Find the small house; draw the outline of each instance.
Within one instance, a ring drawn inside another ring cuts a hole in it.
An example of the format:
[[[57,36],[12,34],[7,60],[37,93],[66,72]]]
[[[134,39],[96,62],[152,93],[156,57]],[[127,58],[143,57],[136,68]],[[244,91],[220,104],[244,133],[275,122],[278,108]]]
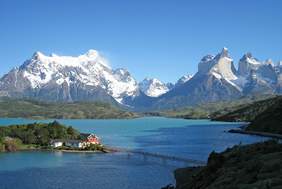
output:
[[[64,141],[59,139],[54,139],[53,141],[52,139],[50,143],[53,148],[62,147],[64,143]]]
[[[86,142],[92,144],[100,144],[100,138],[94,134],[89,134],[91,135],[87,136],[87,138]]]
[[[83,141],[79,140],[68,140],[65,142],[65,146],[75,148],[84,148],[85,145]]]
[[[63,146],[73,148],[78,148],[83,149],[91,145],[92,144],[100,144],[100,140],[99,137],[93,134],[87,134],[83,133],[85,134],[81,134],[82,140],[69,140],[55,139],[50,141],[50,145],[54,148],[62,147]]]

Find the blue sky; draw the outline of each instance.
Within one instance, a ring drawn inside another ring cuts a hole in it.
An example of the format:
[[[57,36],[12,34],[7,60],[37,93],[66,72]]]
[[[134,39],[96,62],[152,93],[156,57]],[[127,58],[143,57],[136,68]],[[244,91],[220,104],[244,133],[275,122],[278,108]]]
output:
[[[113,68],[122,67],[127,68],[136,79],[140,80],[146,77],[155,77],[165,81],[174,81],[184,74],[196,72],[198,63],[202,56],[210,53],[214,54],[220,51],[223,46],[228,47],[236,65],[239,58],[246,52],[251,51],[256,58],[263,60],[270,58],[275,61],[282,60],[282,1],[276,0],[238,0],[234,1],[218,0],[144,0],[140,1],[126,0],[105,0],[101,1],[91,0],[0,0],[0,75],[6,73],[13,67],[20,65],[36,51],[40,51],[46,54],[55,53],[61,55],[79,55],[90,49],[96,49],[102,52],[110,61]]]

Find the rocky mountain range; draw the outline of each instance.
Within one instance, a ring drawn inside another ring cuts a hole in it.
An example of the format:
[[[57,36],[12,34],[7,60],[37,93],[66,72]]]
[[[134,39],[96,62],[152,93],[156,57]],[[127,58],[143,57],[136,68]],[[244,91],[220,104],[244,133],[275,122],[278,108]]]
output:
[[[219,54],[215,55],[207,55],[203,57],[198,65],[198,72],[193,77],[183,84],[174,88],[157,99],[156,100],[153,105],[154,108],[172,108],[190,105],[195,105],[200,103],[220,101],[221,100],[230,100],[249,95],[276,94],[281,93],[281,65],[279,64],[275,65],[269,60],[261,62],[255,58],[249,53],[247,53],[240,59],[238,69],[236,71],[233,61],[228,52],[227,48],[223,48]]]
[[[12,97],[21,97],[34,98],[39,100],[56,101],[64,101],[68,102],[79,101],[108,101],[112,102],[116,101],[120,103],[125,96],[134,96],[138,91],[138,84],[126,69],[118,69],[114,70],[108,66],[107,61],[96,50],[90,50],[86,53],[77,57],[65,56],[58,56],[54,54],[47,56],[37,51],[30,59],[26,61],[19,68],[15,68],[1,78],[0,83],[0,91],[2,91],[2,95],[6,95]]]
[[[180,86],[191,79],[193,76],[194,75],[185,75],[183,76],[179,79],[178,80],[175,84],[174,86],[177,86],[175,87]]]
[[[0,96],[7,96],[13,98],[28,98],[46,101],[61,101],[65,102],[84,101],[101,101],[119,104],[138,109],[148,110],[166,108],[173,108],[202,103],[236,99],[248,95],[271,94],[278,94],[282,92],[282,61],[276,65],[270,60],[264,61],[260,61],[253,57],[251,53],[246,53],[239,61],[237,70],[235,67],[233,61],[228,52],[227,48],[223,48],[221,52],[216,55],[207,55],[202,58],[198,65],[198,72],[193,75],[186,75],[180,78],[175,84],[169,83],[164,83],[154,78],[147,78],[139,83],[135,80],[127,70],[122,68],[112,69],[108,64],[106,59],[96,50],[90,50],[86,53],[77,57],[69,56],[59,56],[55,54],[48,56],[36,51],[31,58],[27,60],[19,67],[13,69],[0,79]]]

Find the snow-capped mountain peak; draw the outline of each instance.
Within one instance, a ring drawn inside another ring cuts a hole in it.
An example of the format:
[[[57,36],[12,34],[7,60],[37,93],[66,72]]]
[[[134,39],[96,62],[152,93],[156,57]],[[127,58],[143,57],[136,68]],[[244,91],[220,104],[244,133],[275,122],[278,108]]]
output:
[[[138,90],[138,85],[135,79],[131,76],[129,72],[124,69],[113,70],[108,64],[107,60],[96,50],[90,50],[86,53],[76,57],[72,56],[61,56],[54,54],[49,56],[39,52],[35,52],[32,57],[23,64],[18,70],[21,76],[30,83],[30,88],[39,90],[48,85],[56,85],[60,86],[64,84],[71,88],[75,86],[83,86],[94,89],[101,88],[105,90],[105,91],[119,102],[122,102],[123,97],[134,95]]]
[[[263,62],[264,64],[274,66],[274,64],[272,60],[270,59],[268,59]]]
[[[122,68],[112,69],[109,65],[108,61],[96,50],[90,50],[83,54],[76,56],[63,56],[55,54],[47,55],[41,52],[35,52],[32,57],[19,67],[13,69],[0,79],[0,96],[7,96],[20,98],[23,97],[52,101],[94,101],[119,102],[128,106],[135,107],[151,106],[160,107],[168,105],[167,107],[175,107],[175,102],[182,106],[218,100],[238,98],[243,95],[247,95],[263,93],[269,94],[278,93],[282,93],[282,61],[275,66],[271,60],[264,61],[260,61],[253,57],[251,53],[247,53],[240,59],[238,71],[234,67],[232,58],[230,56],[227,48],[223,48],[221,52],[216,55],[207,55],[203,57],[198,65],[198,71],[194,76],[186,75],[179,79],[175,85],[170,83],[166,84],[156,79],[147,78],[138,84],[128,71]],[[159,98],[148,98],[148,96],[153,97]]]
[[[185,83],[190,80],[193,76],[194,75],[187,74],[189,75],[185,75],[180,78],[175,84],[176,87],[181,85]]]
[[[148,96],[155,97],[157,97],[169,91],[168,87],[162,82],[157,79],[153,78],[146,78],[141,82],[139,83],[139,87],[142,92]]]
[[[250,52],[246,53],[242,58],[242,60],[244,60],[251,64],[252,64],[256,65],[261,64],[258,60],[259,59],[254,58]]]
[[[87,51],[85,55],[89,57],[95,57],[95,59],[98,55],[99,57],[99,52],[96,50],[91,49]]]
[[[221,79],[225,79],[229,81],[236,80],[237,78],[236,74],[235,73],[235,68],[233,64],[233,60],[230,57],[227,48],[223,48],[221,52],[215,56],[209,55],[203,57],[200,62],[198,66],[198,73],[203,75],[207,74],[211,74],[215,76],[216,78]]]
[[[28,60],[26,64],[40,63],[42,64],[62,66],[75,67],[79,67],[83,66],[87,64],[94,64],[94,63],[103,65],[104,66],[110,68],[108,64],[108,61],[102,56],[101,56],[99,52],[91,49],[84,54],[74,57],[76,56],[60,56],[54,53],[53,53],[49,56],[39,51],[35,52],[30,60]]]
[[[38,59],[36,60],[40,59],[40,58],[45,56],[42,52],[38,51],[37,51],[33,54],[32,59]]]
[[[225,57],[230,58],[229,55],[228,49],[225,47],[224,46],[220,54],[221,59],[222,58]]]
[[[239,75],[246,77],[247,76],[250,74],[251,70],[257,70],[260,66],[262,63],[257,60],[259,59],[254,58],[251,53],[247,53],[239,60],[239,64],[238,71]]]
[[[228,52],[225,48],[223,51],[223,53],[221,53],[220,59],[219,59],[212,69],[211,71],[217,78],[220,74],[221,77],[230,81],[238,79],[237,78],[235,68],[233,64],[233,60],[229,57]]]

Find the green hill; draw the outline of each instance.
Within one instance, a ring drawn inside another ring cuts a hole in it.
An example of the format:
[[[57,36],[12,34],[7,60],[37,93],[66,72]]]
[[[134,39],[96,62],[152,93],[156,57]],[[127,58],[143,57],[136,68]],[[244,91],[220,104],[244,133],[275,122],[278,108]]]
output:
[[[246,108],[253,103],[259,101],[271,98],[274,96],[265,95],[267,96],[249,96],[242,98],[230,101],[222,101],[203,104],[199,104],[198,106],[182,108],[180,109],[173,109],[161,112],[160,114],[164,116],[171,117],[183,118],[188,119],[220,119],[220,116],[227,115],[231,112],[237,111],[237,110],[241,109]]]
[[[45,147],[49,147],[51,139],[81,139],[82,137],[81,133],[74,128],[63,125],[56,121],[49,123],[34,123],[22,125],[18,125],[2,126],[0,128],[0,151],[15,151],[23,149],[36,148]]]
[[[262,112],[257,115],[248,126],[246,129],[248,131],[258,131],[272,133],[281,134],[282,136],[282,97],[279,97],[270,102],[271,105],[270,105]]]
[[[266,99],[252,102],[253,103],[245,104],[244,106],[237,109],[228,113],[224,114],[216,114],[216,112],[212,120],[225,121],[247,121],[249,122],[254,120],[257,116],[261,114],[269,108],[271,109],[275,107],[274,106],[281,103],[282,99],[282,97],[281,96],[277,96],[275,97]]]
[[[269,133],[282,134],[282,96],[278,96],[273,98],[272,98],[255,102],[252,103],[229,113],[215,117],[214,116],[214,120],[223,121],[247,121],[251,123],[246,127],[246,131],[254,131],[265,132]]]
[[[99,119],[122,118],[133,118],[137,116],[135,113],[129,112],[122,109],[116,106],[105,103],[99,102],[85,102],[63,103],[55,103],[41,102],[28,100],[16,99],[2,98],[0,101],[0,117],[17,118],[17,117],[39,119],[53,118],[56,119]]]

